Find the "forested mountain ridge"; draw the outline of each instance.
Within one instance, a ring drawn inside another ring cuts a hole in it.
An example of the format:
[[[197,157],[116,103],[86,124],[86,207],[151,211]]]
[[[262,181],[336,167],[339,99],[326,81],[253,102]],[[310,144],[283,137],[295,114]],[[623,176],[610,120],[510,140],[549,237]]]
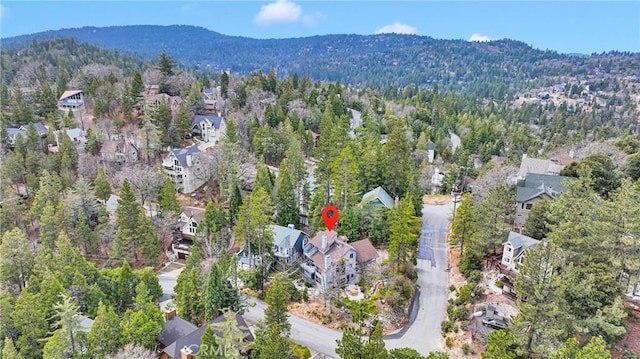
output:
[[[57,30],[3,39],[2,47],[23,46],[33,41],[54,38],[70,38],[149,59],[154,57],[163,50],[185,67],[196,67],[215,71],[224,70],[245,74],[259,70],[264,72],[273,67],[280,76],[295,72],[310,76],[313,80],[338,81],[353,87],[414,85],[418,87],[438,86],[442,89],[473,93],[482,97],[503,98],[519,89],[555,84],[558,76],[596,76],[615,77],[640,76],[640,54],[615,52],[588,56],[572,56],[549,50],[541,51],[522,42],[508,39],[481,43],[461,40],[441,40],[426,36],[387,34],[373,35],[330,35],[284,39],[256,39],[223,35],[200,27],[179,25],[169,26],[138,25],[140,26],[90,27]]]

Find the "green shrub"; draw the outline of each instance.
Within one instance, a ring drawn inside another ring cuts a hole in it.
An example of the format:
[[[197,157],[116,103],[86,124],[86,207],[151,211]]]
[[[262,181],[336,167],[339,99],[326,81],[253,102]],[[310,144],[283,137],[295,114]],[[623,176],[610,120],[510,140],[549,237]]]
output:
[[[449,290],[451,291],[449,292],[453,292],[457,289],[455,285],[450,285]]]
[[[460,324],[460,328],[464,331],[466,331],[468,328],[468,322],[466,321],[462,321]]]
[[[307,359],[311,357],[311,353],[309,349],[309,348],[306,347],[290,341],[290,345],[293,351],[294,357],[298,359]]]
[[[460,262],[459,268],[462,275],[468,280],[469,280],[471,276],[474,271],[482,271],[483,267],[483,259],[480,254],[473,250],[466,250]]]
[[[499,280],[496,280],[495,285],[495,286],[499,288],[503,288],[504,284],[504,283]]]
[[[473,299],[471,288],[468,283],[460,288],[457,294],[458,299],[460,300],[461,304],[468,304],[472,303]]]
[[[464,343],[461,347],[462,350],[465,355],[470,353],[471,349],[469,345],[466,343]]]
[[[454,310],[452,314],[450,314],[450,320],[455,321],[466,321],[469,314],[468,310],[466,307],[462,306]]]
[[[446,344],[447,348],[451,348],[452,347],[454,343],[454,339],[451,337],[447,337],[445,341],[445,346]]]
[[[302,293],[302,297],[305,302],[308,302],[309,300],[309,295],[307,287],[305,287],[303,292]]]
[[[447,306],[447,307],[446,311],[449,316],[449,318],[451,318],[454,312],[455,308],[455,306],[451,303],[450,302]]]
[[[449,321],[450,320],[446,320],[441,323],[441,329],[443,337],[453,329],[453,322]]]

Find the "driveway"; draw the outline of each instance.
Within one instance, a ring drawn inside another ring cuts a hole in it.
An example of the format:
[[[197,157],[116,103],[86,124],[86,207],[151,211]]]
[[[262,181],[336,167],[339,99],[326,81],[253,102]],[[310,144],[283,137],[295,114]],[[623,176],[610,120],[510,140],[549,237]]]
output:
[[[445,316],[448,294],[448,261],[446,247],[446,232],[453,209],[453,203],[443,205],[424,205],[422,221],[423,225],[419,244],[418,261],[416,268],[418,276],[419,295],[417,299],[416,308],[410,318],[409,324],[399,331],[384,337],[388,349],[404,347],[410,347],[425,355],[432,351],[442,351],[439,343],[440,335],[440,325]]]

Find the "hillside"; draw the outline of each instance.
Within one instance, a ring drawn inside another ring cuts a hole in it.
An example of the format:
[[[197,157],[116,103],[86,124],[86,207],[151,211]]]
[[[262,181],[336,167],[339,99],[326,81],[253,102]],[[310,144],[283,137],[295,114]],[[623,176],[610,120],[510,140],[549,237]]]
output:
[[[307,75],[316,80],[338,81],[354,87],[415,85],[422,88],[436,85],[442,89],[472,93],[482,97],[502,98],[521,89],[554,84],[560,76],[594,76],[615,77],[640,76],[640,54],[614,53],[586,56],[573,56],[535,49],[522,42],[511,40],[501,40],[481,43],[458,40],[442,40],[424,36],[387,34],[375,35],[331,35],[285,39],[256,39],[228,36],[195,26],[154,26],[89,27],[57,30],[3,39],[2,47],[17,47],[27,45],[35,39],[72,38],[98,46],[129,53],[148,59],[156,57],[163,50],[178,61],[182,66],[219,71],[223,69],[243,74],[258,70],[265,72],[273,67],[280,76],[295,72],[301,75]]]

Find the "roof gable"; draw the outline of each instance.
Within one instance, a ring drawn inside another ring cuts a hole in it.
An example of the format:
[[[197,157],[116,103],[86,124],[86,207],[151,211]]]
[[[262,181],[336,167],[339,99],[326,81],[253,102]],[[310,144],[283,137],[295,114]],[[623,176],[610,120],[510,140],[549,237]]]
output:
[[[283,248],[293,248],[298,239],[304,236],[303,232],[299,230],[278,225],[272,225],[271,229],[274,235],[274,245]]]
[[[393,208],[395,203],[389,194],[380,186],[364,194],[362,201],[364,203],[371,203],[377,200],[383,205],[388,208]]]
[[[562,182],[574,180],[575,178],[571,177],[552,175],[538,174],[530,173],[526,175],[524,180],[518,181],[516,192],[516,202],[524,202],[537,197],[544,195],[554,198],[557,194],[562,193],[567,191],[567,189]]]
[[[203,122],[207,122],[208,123],[216,129],[220,129],[223,119],[220,117],[216,115],[196,115],[192,121],[191,127],[196,127],[194,126],[199,125]]]
[[[199,148],[195,145],[190,146],[185,148],[175,149],[171,151],[170,156],[174,156],[178,161],[182,167],[188,167],[187,162],[187,155],[192,155],[200,152]]]
[[[510,231],[508,236],[507,243],[513,247],[515,252],[520,252],[532,247],[535,247],[540,241],[522,234],[514,231]]]
[[[368,239],[365,239],[357,241],[350,243],[350,244],[356,252],[356,259],[358,264],[365,263],[375,259],[379,256],[377,251],[370,241]]]
[[[177,316],[173,316],[173,317],[165,322],[164,329],[158,334],[157,339],[159,342],[166,346],[168,346],[179,339],[197,330],[198,329],[195,325]]]
[[[67,90],[66,92],[65,90],[59,99],[60,101],[65,99],[71,96],[82,93],[84,92],[81,90]]]

